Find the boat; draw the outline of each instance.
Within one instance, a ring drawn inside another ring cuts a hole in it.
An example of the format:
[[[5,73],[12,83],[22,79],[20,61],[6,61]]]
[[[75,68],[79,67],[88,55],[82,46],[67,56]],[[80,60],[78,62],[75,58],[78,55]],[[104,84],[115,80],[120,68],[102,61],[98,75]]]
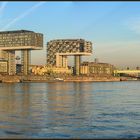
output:
[[[55,78],[56,81],[64,81],[64,79],[60,78]]]

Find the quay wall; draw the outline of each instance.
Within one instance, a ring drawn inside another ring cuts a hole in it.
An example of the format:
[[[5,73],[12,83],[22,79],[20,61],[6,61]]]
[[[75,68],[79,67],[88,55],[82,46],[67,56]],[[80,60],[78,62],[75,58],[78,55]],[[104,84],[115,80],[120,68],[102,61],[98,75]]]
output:
[[[13,83],[24,82],[51,82],[60,81],[55,79],[57,77],[49,76],[36,76],[32,75],[24,76],[13,75],[15,76],[6,75],[4,76],[0,76],[0,81],[5,83],[6,82],[12,83],[13,81]],[[65,77],[59,77],[62,78],[64,82],[88,82],[92,81],[90,82],[95,81],[120,81],[120,78],[118,77],[97,77],[81,76],[69,76]]]

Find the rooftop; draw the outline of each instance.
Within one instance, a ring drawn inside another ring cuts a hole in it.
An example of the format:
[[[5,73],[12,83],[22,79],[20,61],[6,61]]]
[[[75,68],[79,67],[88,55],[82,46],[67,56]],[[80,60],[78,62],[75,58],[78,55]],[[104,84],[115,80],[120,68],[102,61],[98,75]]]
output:
[[[34,31],[24,30],[16,30],[12,31],[0,31],[0,34],[4,34],[13,33],[21,33],[28,32],[32,32]]]
[[[56,39],[54,40],[50,40],[53,41],[86,41],[83,39]]]
[[[108,63],[95,62],[89,62],[85,61],[81,64],[97,64],[108,65],[112,65]]]

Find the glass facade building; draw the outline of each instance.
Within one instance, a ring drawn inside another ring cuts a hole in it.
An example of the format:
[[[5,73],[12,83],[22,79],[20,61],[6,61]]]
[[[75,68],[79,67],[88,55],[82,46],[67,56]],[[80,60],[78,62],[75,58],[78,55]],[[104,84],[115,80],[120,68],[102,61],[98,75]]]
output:
[[[22,49],[20,48],[24,49],[24,45],[26,48],[26,46],[30,46],[33,50],[34,49],[42,48],[43,46],[43,34],[39,33],[36,33],[32,31],[22,30],[18,30],[20,31],[10,31],[0,32],[0,48],[4,48],[7,49],[7,48],[11,49],[9,48]],[[15,48],[16,47],[18,48]]]
[[[15,51],[17,50],[21,50],[21,62],[23,66],[22,68],[22,72],[25,76],[26,75],[29,73],[30,55],[30,51],[33,50],[39,50],[43,49],[43,34],[39,33],[36,33],[32,31],[24,30],[18,30],[14,31],[6,31],[0,32],[0,58],[8,61],[8,74],[10,75],[14,75],[16,73],[15,56]]]

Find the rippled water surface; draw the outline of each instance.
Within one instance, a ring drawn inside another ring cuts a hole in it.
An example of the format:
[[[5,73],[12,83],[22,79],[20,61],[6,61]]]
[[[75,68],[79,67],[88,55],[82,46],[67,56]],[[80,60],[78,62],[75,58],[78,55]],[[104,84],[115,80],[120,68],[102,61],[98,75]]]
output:
[[[41,83],[22,83],[10,84],[0,83],[0,138],[136,138],[140,137],[140,81],[131,81],[127,82],[73,82]]]

